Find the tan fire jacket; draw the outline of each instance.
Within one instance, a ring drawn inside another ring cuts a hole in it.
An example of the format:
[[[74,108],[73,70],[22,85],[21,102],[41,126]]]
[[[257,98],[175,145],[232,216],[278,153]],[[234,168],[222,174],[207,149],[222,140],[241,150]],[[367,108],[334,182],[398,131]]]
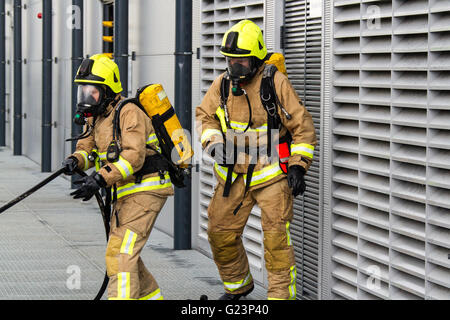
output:
[[[283,137],[289,130],[293,140],[291,146],[291,155],[289,159],[289,166],[299,165],[308,170],[313,159],[314,149],[317,143],[314,125],[310,114],[303,105],[295,90],[286,76],[280,72],[276,72],[274,79],[275,88],[281,103],[293,119],[288,120],[283,112],[278,108],[282,124],[279,136]],[[205,96],[201,104],[196,108],[196,123],[197,131],[201,137],[202,147],[206,149],[220,142],[224,142],[223,125],[219,120],[220,104],[220,90],[223,74],[215,80]],[[260,89],[264,67],[262,66],[251,82],[243,86],[247,93],[250,101],[252,117],[251,121],[252,125],[245,135],[251,137],[247,141],[237,139],[242,143],[261,146],[267,144],[267,125],[268,115],[261,102]],[[227,104],[231,126],[234,132],[240,133],[244,131],[249,121],[249,108],[245,96],[234,97],[230,92]],[[280,180],[283,176],[278,164],[278,160],[274,163],[267,162],[267,159],[259,158],[253,176],[252,186],[263,186]],[[251,157],[243,152],[238,155],[238,163],[234,168],[234,179],[238,173],[246,174]],[[223,183],[228,169],[215,164],[216,176],[220,177],[219,182]]]
[[[96,165],[96,161],[90,161],[89,156],[93,151],[98,154],[97,163],[97,169],[99,173],[105,180],[108,187],[116,185],[118,199],[131,194],[139,192],[147,192],[156,193],[162,195],[173,195],[173,188],[168,174],[165,174],[164,179],[157,173],[149,174],[144,176],[141,184],[136,184],[134,174],[138,172],[143,166],[145,157],[156,153],[145,146],[151,145],[157,150],[159,144],[153,127],[150,118],[133,103],[127,103],[122,109],[120,116],[120,122],[121,134],[120,141],[122,150],[119,160],[113,163],[109,163],[106,156],[107,150],[113,140],[113,121],[115,112],[114,108],[110,105],[107,110],[107,116],[98,117],[94,125],[93,132],[88,138],[81,140],[77,143],[76,151],[73,155],[79,160],[78,165],[80,169],[86,170]],[[89,120],[92,125],[93,120],[91,117]]]

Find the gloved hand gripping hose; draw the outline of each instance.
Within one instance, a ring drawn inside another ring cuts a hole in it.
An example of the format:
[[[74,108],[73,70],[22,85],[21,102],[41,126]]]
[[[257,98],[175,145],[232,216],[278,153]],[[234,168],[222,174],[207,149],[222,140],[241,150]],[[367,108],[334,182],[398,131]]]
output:
[[[50,176],[26,192],[8,203],[0,208],[0,215],[4,212],[15,205],[31,195],[58,177],[65,172],[65,168],[61,168]],[[110,209],[105,204],[102,197],[98,191],[95,195],[98,205],[102,215],[106,236],[107,242],[109,238],[110,226]],[[109,280],[106,272],[105,277],[101,287],[94,300],[100,300],[104,293],[107,287]],[[78,168],[74,171],[78,174],[83,177],[88,175]]]

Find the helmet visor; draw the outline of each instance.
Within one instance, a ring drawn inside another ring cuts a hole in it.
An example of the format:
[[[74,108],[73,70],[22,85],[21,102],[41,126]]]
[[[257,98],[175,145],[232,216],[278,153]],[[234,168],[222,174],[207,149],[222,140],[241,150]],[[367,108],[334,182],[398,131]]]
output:
[[[84,85],[79,85],[78,90],[78,105],[91,106],[97,106],[101,104],[104,93],[103,89],[99,86],[91,85],[82,84]]]
[[[240,79],[244,80],[250,77],[252,73],[253,68],[252,63],[252,58],[250,57],[227,57],[226,59],[228,72],[231,77],[236,79]]]

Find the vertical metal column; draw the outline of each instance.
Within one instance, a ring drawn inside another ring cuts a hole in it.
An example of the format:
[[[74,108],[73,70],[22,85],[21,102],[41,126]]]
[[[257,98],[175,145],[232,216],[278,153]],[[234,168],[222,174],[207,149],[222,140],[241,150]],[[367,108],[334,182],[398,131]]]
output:
[[[78,70],[82,62],[83,58],[83,40],[84,18],[83,14],[84,10],[84,4],[83,0],[72,0],[72,7],[77,9],[73,12],[79,12],[80,16],[78,18],[80,19],[79,28],[75,25],[72,30],[72,80],[74,81]],[[76,114],[77,95],[77,91],[78,87],[73,81],[72,84],[72,98],[71,102],[72,110],[72,119],[74,119]],[[72,128],[71,133],[73,138],[81,134],[82,128],[78,125],[72,122]],[[72,145],[72,153],[75,152],[77,142],[73,140]],[[73,182],[79,178],[76,176],[72,176],[72,188],[76,186],[73,183]]]
[[[176,58],[175,65],[175,107],[182,126],[185,130],[192,131],[192,53],[192,1],[186,0],[176,0],[176,50],[175,54]],[[174,233],[174,250],[184,250],[191,249],[191,186],[189,182],[186,188],[181,190],[177,190],[175,194]]]
[[[114,55],[115,61],[119,68],[121,81],[123,89],[123,96],[128,96],[128,43],[129,35],[128,37],[129,25],[129,4],[128,0],[116,0],[114,7]]]
[[[5,31],[5,1],[0,1],[0,147],[6,146],[6,74],[6,53],[5,46],[6,48],[5,40],[6,42]]]
[[[104,4],[103,7],[103,23],[108,22],[113,22],[114,20],[114,4]],[[114,50],[114,42],[109,42],[108,42],[104,40],[103,45],[103,53],[112,54],[113,54]],[[103,36],[106,37],[113,37],[113,41],[114,41],[114,27],[111,28],[104,24],[103,29]]]
[[[42,99],[42,145],[41,166],[42,172],[51,172],[52,147],[52,61],[53,63],[52,54],[52,0],[43,0],[43,61],[42,88],[43,92]]]
[[[22,11],[22,4],[21,0],[14,0],[14,129],[13,136],[14,140],[13,149],[13,154],[17,156],[22,154]]]

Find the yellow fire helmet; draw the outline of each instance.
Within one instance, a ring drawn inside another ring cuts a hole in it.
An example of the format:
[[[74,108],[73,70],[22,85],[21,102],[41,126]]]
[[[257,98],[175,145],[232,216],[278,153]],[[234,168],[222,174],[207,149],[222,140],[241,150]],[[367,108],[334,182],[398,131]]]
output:
[[[222,45],[220,49],[220,53],[227,57],[248,57],[253,56],[261,60],[265,58],[267,54],[267,50],[262,32],[258,25],[249,20],[242,20],[227,31],[223,39]]]
[[[78,71],[75,79],[75,83],[82,84],[96,84],[105,85],[110,88],[113,92],[117,94],[122,92],[123,90],[120,79],[119,69],[116,63],[112,60],[105,54],[97,54],[89,58],[84,59]]]

